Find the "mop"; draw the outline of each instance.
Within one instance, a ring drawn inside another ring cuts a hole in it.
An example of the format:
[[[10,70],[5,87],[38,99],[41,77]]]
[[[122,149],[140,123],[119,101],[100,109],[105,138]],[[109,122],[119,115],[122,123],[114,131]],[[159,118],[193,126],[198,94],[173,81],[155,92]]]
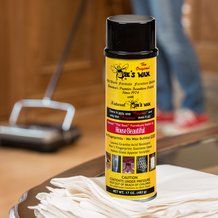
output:
[[[75,33],[85,9],[86,0],[81,0],[79,8],[74,19],[62,53],[59,60],[57,65],[55,71],[52,76],[49,83],[44,96],[42,99],[24,99],[17,102],[15,104],[10,115],[8,125],[0,125],[0,145],[6,147],[24,148],[44,152],[53,152],[66,145],[72,144],[80,135],[79,129],[71,124],[74,118],[75,110],[74,106],[68,103],[65,103],[52,100],[52,97],[63,69],[64,64],[69,54],[74,38]],[[64,111],[66,114],[62,125],[40,124],[18,124],[19,115],[23,108],[44,108]]]

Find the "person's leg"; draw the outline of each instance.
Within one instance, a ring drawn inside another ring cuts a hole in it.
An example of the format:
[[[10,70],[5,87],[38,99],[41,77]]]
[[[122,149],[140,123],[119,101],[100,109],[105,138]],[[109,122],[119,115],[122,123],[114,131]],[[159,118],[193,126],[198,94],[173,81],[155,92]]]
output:
[[[181,9],[183,4],[183,0],[156,0],[150,5],[150,9],[155,17],[157,18],[157,36],[160,43],[166,55],[167,61],[170,65],[170,68],[177,78],[184,92],[184,99],[181,107],[187,108],[197,113],[204,113],[204,104],[202,86],[201,82],[199,66],[197,58],[192,46],[183,30],[181,22],[182,14]]]
[[[168,112],[173,110],[172,97],[172,86],[170,74],[169,75],[170,70],[168,66],[167,60],[165,56],[165,54],[160,43],[158,41],[159,57],[158,55],[157,78],[157,88],[158,86],[157,93],[157,101],[158,107],[161,111]],[[150,5],[154,4],[154,0],[132,0],[132,2],[133,10],[134,14],[143,15],[154,16],[152,9],[151,11],[152,6]]]
[[[172,79],[170,75],[170,71],[169,66],[167,63],[166,55],[165,54],[164,49],[161,48],[161,44],[159,42],[158,49],[159,47],[159,52],[157,70],[157,102],[158,108],[160,111],[167,112],[172,112],[174,108],[173,105],[173,96],[172,83]]]

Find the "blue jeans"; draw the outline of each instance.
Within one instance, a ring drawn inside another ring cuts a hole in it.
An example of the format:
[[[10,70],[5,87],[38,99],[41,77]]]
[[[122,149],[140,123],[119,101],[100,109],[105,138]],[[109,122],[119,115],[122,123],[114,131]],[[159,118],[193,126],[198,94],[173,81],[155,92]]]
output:
[[[183,4],[183,0],[132,0],[133,10],[135,14],[152,16],[156,18],[157,24],[157,40],[159,51],[158,63],[157,98],[158,108],[164,111],[173,111],[174,108],[173,103],[173,92],[172,81],[174,76],[176,77],[184,93],[184,98],[181,107],[190,109],[198,113],[203,113],[205,109],[204,104],[204,100],[198,60],[194,50],[183,29],[181,22],[182,14],[181,10]]]

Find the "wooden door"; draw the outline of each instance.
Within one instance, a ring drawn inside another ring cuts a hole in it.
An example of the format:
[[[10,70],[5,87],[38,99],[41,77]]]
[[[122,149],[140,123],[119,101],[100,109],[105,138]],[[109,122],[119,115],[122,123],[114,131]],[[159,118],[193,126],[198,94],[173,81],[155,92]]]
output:
[[[79,6],[80,0],[6,0],[0,0],[1,5],[0,12],[1,19],[0,20],[0,85],[0,113],[1,119],[7,119],[13,104],[18,100],[25,98],[42,98],[49,80],[55,68],[63,47],[73,19]],[[60,101],[69,102],[76,106],[77,109],[87,107],[93,107],[104,102],[103,75],[104,66],[103,61],[103,51],[105,43],[105,18],[110,15],[126,12],[126,0],[87,0],[85,12],[81,19],[69,57],[65,65],[64,70],[55,92],[54,99]]]
[[[197,52],[199,56],[201,65],[203,71],[218,72],[218,63],[217,59],[218,55],[218,18],[217,14],[218,2],[217,0],[187,0],[186,15],[187,23],[187,27],[193,41],[196,46]]]

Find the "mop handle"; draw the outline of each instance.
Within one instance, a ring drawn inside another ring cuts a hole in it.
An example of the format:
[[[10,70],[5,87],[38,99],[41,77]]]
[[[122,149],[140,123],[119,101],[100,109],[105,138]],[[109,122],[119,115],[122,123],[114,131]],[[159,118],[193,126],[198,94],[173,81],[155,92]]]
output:
[[[48,85],[43,99],[47,100],[51,100],[52,97],[55,89],[56,87],[61,74],[62,73],[64,64],[70,52],[71,46],[72,48],[72,43],[74,39],[75,34],[79,24],[79,22],[81,19],[81,17],[84,13],[85,8],[86,4],[86,0],[81,0],[80,4],[79,9],[76,14],[75,18],[73,20],[70,31],[67,38],[64,48],[57,65],[55,70],[50,80]]]

